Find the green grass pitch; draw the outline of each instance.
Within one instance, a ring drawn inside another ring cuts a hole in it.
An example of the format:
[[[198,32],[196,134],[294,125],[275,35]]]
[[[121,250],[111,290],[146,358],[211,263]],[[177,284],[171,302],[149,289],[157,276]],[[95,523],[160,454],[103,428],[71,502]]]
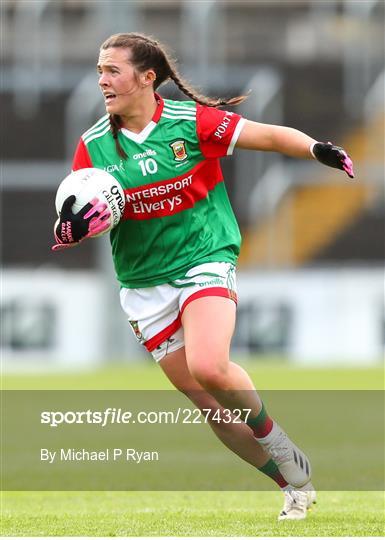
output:
[[[317,505],[304,522],[277,522],[277,516],[282,504],[282,495],[277,490],[269,492],[83,492],[2,492],[2,536],[298,536],[384,536],[384,498],[382,492],[319,492]],[[366,390],[383,388],[383,371],[380,367],[363,369],[299,368],[277,361],[247,362],[246,367],[259,389],[359,389]],[[91,373],[50,375],[9,375],[3,377],[3,389],[167,389],[171,387],[158,368],[152,364],[144,362],[130,367],[115,364]]]

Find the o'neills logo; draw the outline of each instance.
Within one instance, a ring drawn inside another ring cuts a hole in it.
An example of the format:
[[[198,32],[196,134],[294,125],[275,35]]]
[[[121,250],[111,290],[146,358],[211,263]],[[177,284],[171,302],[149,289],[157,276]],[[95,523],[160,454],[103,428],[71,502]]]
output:
[[[179,162],[184,160],[188,157],[185,146],[185,141],[183,140],[178,140],[171,143],[170,142],[170,146],[172,150],[174,155],[174,159]]]
[[[208,162],[202,162],[188,172],[189,174],[169,179],[124,190],[125,196],[125,206],[123,219],[144,220],[169,216],[193,207],[199,201],[207,197],[208,193],[223,179],[220,169],[216,162],[212,163]]]

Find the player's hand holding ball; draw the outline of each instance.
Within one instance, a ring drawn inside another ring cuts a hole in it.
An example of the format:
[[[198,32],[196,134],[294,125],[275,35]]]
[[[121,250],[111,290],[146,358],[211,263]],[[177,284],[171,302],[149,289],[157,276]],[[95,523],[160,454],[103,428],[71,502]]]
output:
[[[71,195],[64,201],[60,215],[55,225],[54,232],[56,243],[51,249],[55,251],[75,246],[83,239],[101,234],[110,228],[110,222],[111,214],[106,204],[102,203],[96,198],[86,205],[77,213],[73,212],[72,207],[76,200],[76,195]]]
[[[125,204],[124,197],[124,192],[118,181],[111,175],[103,170],[92,168],[84,168],[71,173],[61,182],[56,195],[55,205],[59,217],[54,226],[54,232],[56,243],[51,249],[55,251],[75,246],[84,239],[99,236],[109,231],[118,224],[123,214]]]

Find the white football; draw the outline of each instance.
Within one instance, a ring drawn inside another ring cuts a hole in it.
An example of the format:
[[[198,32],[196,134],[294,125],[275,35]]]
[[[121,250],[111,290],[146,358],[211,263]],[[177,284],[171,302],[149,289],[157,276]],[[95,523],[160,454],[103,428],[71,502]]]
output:
[[[123,189],[117,180],[110,174],[103,170],[95,168],[85,168],[70,173],[67,177],[63,179],[59,186],[56,194],[55,205],[58,216],[65,200],[72,195],[76,195],[76,200],[72,207],[72,211],[76,214],[87,204],[96,197],[107,205],[111,212],[112,219],[110,227],[104,234],[116,226],[119,222],[123,214],[125,205],[125,198]]]

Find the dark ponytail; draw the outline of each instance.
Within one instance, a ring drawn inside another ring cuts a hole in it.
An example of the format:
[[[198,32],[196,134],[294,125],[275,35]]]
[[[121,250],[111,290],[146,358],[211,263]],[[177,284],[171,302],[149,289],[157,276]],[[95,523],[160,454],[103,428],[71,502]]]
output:
[[[189,85],[187,83],[179,74],[176,69],[170,67],[170,77],[173,81],[183,93],[189,97],[194,101],[203,105],[214,107],[219,107],[229,105],[234,106],[239,104],[243,102],[249,96],[243,95],[227,99],[219,98],[211,98],[198,93],[196,90]]]
[[[138,72],[142,72],[152,68],[156,74],[156,79],[153,84],[155,90],[162,84],[168,80],[171,79],[182,92],[191,99],[199,104],[213,107],[234,106],[243,102],[249,96],[243,95],[227,99],[219,98],[212,98],[199,93],[184,80],[180,75],[176,67],[176,63],[167,51],[166,47],[161,44],[152,38],[138,33],[122,33],[111,36],[102,44],[101,49],[103,50],[111,48],[126,48],[131,50],[131,57],[130,61]],[[127,156],[119,142],[118,133],[121,126],[121,121],[119,115],[110,115],[111,131],[116,143],[116,149],[120,157],[126,160]]]

